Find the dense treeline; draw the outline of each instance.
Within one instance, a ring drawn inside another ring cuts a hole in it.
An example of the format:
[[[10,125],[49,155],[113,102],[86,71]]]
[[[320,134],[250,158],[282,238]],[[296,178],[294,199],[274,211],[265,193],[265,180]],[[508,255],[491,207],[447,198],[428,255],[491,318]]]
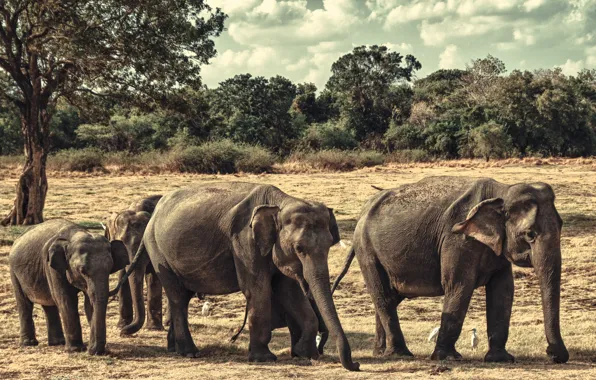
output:
[[[184,149],[209,141],[226,140],[245,146],[257,145],[282,156],[298,151],[371,149],[396,154],[406,150],[411,153],[409,157],[464,158],[472,157],[491,158],[533,155],[550,156],[583,156],[596,154],[596,70],[585,70],[574,76],[566,76],[558,69],[506,72],[504,63],[492,56],[472,61],[463,70],[439,70],[422,79],[414,79],[421,65],[412,55],[405,56],[381,46],[362,46],[343,56],[331,66],[331,76],[324,89],[318,90],[313,83],[294,83],[281,76],[266,78],[242,74],[224,81],[215,89],[184,87],[177,92],[168,107],[150,112],[122,108],[117,104],[105,104],[104,111],[91,116],[70,106],[59,105],[51,121],[51,144],[53,151],[91,147],[107,152],[123,152],[136,153],[153,150]],[[7,105],[0,109],[0,155],[22,152],[23,143],[18,114]]]

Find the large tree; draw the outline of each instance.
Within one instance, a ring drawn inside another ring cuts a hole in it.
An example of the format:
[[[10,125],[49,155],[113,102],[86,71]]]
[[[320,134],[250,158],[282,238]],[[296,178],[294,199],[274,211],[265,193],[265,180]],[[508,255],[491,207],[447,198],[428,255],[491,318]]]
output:
[[[385,46],[374,45],[369,47],[361,46],[354,48],[352,52],[344,55],[334,62],[331,69],[332,75],[326,85],[327,89],[339,98],[341,116],[347,120],[348,127],[354,130],[356,136],[360,141],[372,135],[378,135],[384,133],[387,129],[394,113],[395,103],[403,104],[404,100],[396,100],[397,95],[411,96],[395,87],[402,83],[411,81],[416,71],[420,69],[421,65],[415,57],[411,55],[402,56],[400,53],[391,51]]]
[[[221,33],[226,16],[218,9],[213,10],[202,0],[112,0],[94,1],[72,0],[0,0],[0,94],[19,109],[26,159],[17,187],[14,208],[1,224],[34,224],[43,221],[43,210],[48,187],[45,167],[50,145],[50,121],[58,100],[62,98],[72,104],[87,110],[101,99],[117,99],[118,104],[129,103],[148,106],[161,104],[168,99],[168,94],[184,85],[200,86],[200,65],[208,62],[216,53],[213,38]]]

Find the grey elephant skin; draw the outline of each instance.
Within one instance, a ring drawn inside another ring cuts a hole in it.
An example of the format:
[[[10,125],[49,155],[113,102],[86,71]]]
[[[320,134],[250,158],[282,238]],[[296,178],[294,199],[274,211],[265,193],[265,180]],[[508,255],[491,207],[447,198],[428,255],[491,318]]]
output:
[[[81,290],[85,295],[85,312],[91,330],[88,350],[89,354],[105,354],[106,336],[106,311],[108,300],[109,275],[125,267],[130,262],[123,243],[119,241],[110,242],[103,236],[89,233],[86,229],[66,220],[57,219],[44,222],[30,229],[17,239],[13,245],[9,257],[10,272],[20,320],[20,343],[25,346],[37,345],[33,316],[33,303],[40,304],[45,312],[48,332],[48,345],[66,345],[67,351],[84,351],[86,347],[83,343],[78,308],[78,294]]]
[[[171,322],[168,333],[168,349],[189,357],[197,356],[198,351],[190,334],[188,323],[188,302],[194,294],[218,295],[242,291],[247,300],[250,331],[249,361],[273,361],[277,358],[268,348],[272,327],[272,302],[278,302],[299,328],[300,337],[292,349],[293,355],[310,358],[318,358],[315,341],[318,324],[316,316],[305,294],[310,291],[331,334],[335,337],[342,365],[348,370],[358,370],[359,364],[352,361],[350,346],[342,327],[331,296],[327,258],[330,247],[339,241],[339,230],[332,211],[321,203],[309,202],[289,196],[274,186],[245,183],[214,183],[184,188],[167,194],[160,200],[148,225],[141,245],[127,273],[138,270],[134,267],[146,250],[166,292],[171,315]]]
[[[544,183],[506,185],[493,180],[455,177],[430,177],[413,184],[379,192],[368,201],[362,211],[354,233],[353,247],[348,256],[344,274],[355,254],[376,310],[376,333],[374,353],[385,355],[412,355],[406,345],[399,323],[397,307],[404,298],[445,296],[439,335],[431,358],[437,360],[462,358],[455,348],[474,289],[484,285],[486,292],[486,309],[489,350],[484,359],[489,362],[511,362],[515,360],[506,350],[514,290],[512,263],[524,267],[533,267],[540,283],[545,330],[548,343],[547,354],[557,363],[568,362],[569,355],[561,336],[559,319],[560,299],[561,257],[560,240],[562,221],[554,205],[555,195],[551,187]]]
[[[142,260],[137,263],[139,270],[130,275],[128,282],[124,282],[118,293],[120,317],[118,324],[121,329],[121,335],[131,335],[140,330],[144,323],[145,305],[143,291],[143,279],[147,284],[147,330],[163,330],[162,316],[162,286],[147,255]],[[144,233],[155,207],[162,196],[154,195],[132,203],[128,209],[118,213],[113,213],[106,222],[105,236],[110,240],[119,240],[124,242],[131,262],[140,245]],[[120,280],[124,274],[124,271],[120,271]]]

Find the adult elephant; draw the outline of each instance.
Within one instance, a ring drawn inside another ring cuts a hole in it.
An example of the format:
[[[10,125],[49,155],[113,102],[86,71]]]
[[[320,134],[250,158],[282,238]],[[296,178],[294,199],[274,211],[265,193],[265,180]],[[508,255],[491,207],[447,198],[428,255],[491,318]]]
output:
[[[487,326],[489,349],[484,360],[490,362],[511,362],[515,360],[506,350],[514,289],[511,263],[524,267],[534,267],[540,282],[546,336],[548,343],[547,354],[557,363],[568,362],[569,355],[561,336],[559,322],[561,259],[560,237],[562,221],[554,205],[555,195],[551,187],[544,183],[506,185],[490,179],[477,179],[454,177],[431,177],[412,184],[380,192],[369,200],[364,207],[354,232],[353,247],[348,256],[344,274],[355,254],[376,309],[376,327],[375,354],[412,355],[407,347],[400,327],[396,308],[403,299],[421,296],[445,296],[440,330],[432,359],[462,358],[455,348],[474,289],[483,285],[486,289]],[[343,275],[336,279],[334,290]]]
[[[147,256],[141,262],[137,263],[139,270],[132,275],[127,282],[123,283],[118,294],[120,318],[118,323],[122,335],[131,335],[140,330],[144,323],[145,306],[142,298],[135,297],[134,302],[131,293],[131,286],[136,294],[142,294],[143,280],[147,282],[147,330],[163,330],[162,317],[162,286]],[[127,249],[131,261],[137,251],[148,223],[161,195],[154,195],[132,203],[128,209],[118,213],[113,213],[106,222],[105,235],[109,240],[119,240],[123,242]],[[126,271],[122,270],[119,278],[121,279]],[[133,320],[133,316],[138,317]],[[135,310],[133,314],[133,305]]]
[[[359,364],[352,361],[350,347],[343,330],[331,296],[327,259],[329,248],[339,241],[339,231],[332,210],[320,203],[310,202],[289,196],[273,186],[247,183],[216,183],[183,188],[170,193],[160,200],[148,225],[141,245],[127,273],[135,270],[136,263],[146,250],[166,292],[171,315],[171,322],[168,334],[168,349],[193,358],[198,352],[188,329],[188,302],[194,294],[228,294],[241,290],[246,297],[250,330],[249,361],[273,361],[277,358],[268,348],[272,327],[272,284],[277,280],[276,290],[281,296],[278,300],[300,325],[301,337],[292,350],[298,356],[313,358],[318,357],[315,339],[318,326],[316,316],[305,294],[310,290],[331,333],[335,336],[341,362],[346,369],[358,370]]]
[[[10,273],[20,320],[21,332],[21,344],[25,346],[37,345],[33,316],[33,303],[38,303],[43,307],[46,317],[49,346],[66,344],[67,351],[82,351],[86,348],[83,342],[78,309],[78,293],[82,291],[85,295],[85,311],[91,330],[90,342],[88,352],[93,355],[105,354],[106,336],[106,311],[108,300],[109,275],[125,267],[129,261],[126,249],[121,241],[109,241],[103,236],[92,234],[83,228],[69,221],[58,219],[46,221],[30,229],[16,240],[9,255]]]

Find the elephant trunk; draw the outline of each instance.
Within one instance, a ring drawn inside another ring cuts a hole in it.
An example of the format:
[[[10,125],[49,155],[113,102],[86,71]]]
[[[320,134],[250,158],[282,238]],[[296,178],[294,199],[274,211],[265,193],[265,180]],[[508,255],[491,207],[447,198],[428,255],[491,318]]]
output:
[[[313,296],[325,323],[331,334],[335,337],[339,355],[343,367],[351,371],[359,371],[359,363],[352,361],[350,345],[341,325],[332,297],[330,289],[328,269],[326,263],[319,265],[310,264],[304,266],[304,270],[305,278],[309,285]]]
[[[553,234],[555,238],[545,236],[544,239],[538,239],[532,252],[532,263],[540,282],[545,331],[548,344],[547,353],[555,363],[566,363],[569,358],[569,354],[561,336],[560,329],[560,293],[561,271],[561,258],[560,243],[558,240],[558,234]]]
[[[90,343],[88,349],[88,353],[92,355],[100,355],[105,354],[106,338],[106,314],[107,310],[109,286],[107,280],[101,284],[96,284],[93,288],[89,290],[89,296],[93,309],[90,324]]]
[[[121,329],[121,335],[131,335],[139,331],[143,327],[145,319],[145,308],[143,291],[144,271],[144,265],[139,265],[129,277],[130,286],[130,290],[133,302],[134,318],[132,322]]]

